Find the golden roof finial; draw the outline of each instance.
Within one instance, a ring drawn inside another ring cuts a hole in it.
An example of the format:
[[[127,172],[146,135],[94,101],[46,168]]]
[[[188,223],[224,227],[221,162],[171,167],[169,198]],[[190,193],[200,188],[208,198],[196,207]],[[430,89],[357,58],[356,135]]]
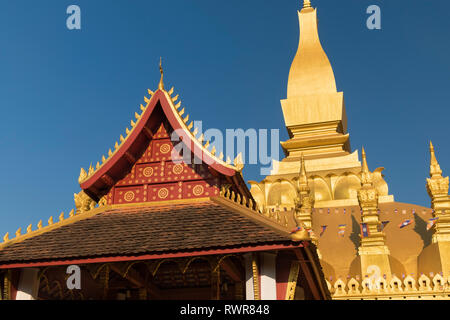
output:
[[[442,172],[442,171],[438,162],[436,158],[434,147],[431,141],[430,142],[430,177],[437,176],[441,176]]]
[[[309,8],[311,7],[311,3],[310,0],[304,0],[303,3],[303,8]]]
[[[163,75],[164,74],[162,66],[162,57],[160,57],[160,61],[159,65],[161,76],[158,88],[161,90],[164,90]]]

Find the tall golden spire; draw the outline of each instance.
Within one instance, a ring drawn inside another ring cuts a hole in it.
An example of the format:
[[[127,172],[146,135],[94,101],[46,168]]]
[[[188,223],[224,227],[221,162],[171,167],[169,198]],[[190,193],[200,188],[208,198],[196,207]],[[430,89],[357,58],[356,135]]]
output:
[[[160,57],[160,61],[159,65],[161,76],[160,81],[158,87],[158,89],[163,90],[164,90],[163,76],[164,74],[162,66],[162,57]]]
[[[291,66],[289,76],[287,98],[291,98],[306,94],[327,93],[335,93],[337,92],[334,74],[328,58],[321,45],[318,33],[317,18],[317,13],[316,9],[312,8],[310,0],[304,0],[303,9],[298,13],[299,19],[300,34],[298,50]]]
[[[431,206],[433,210],[433,215],[436,220],[434,229],[433,227],[432,243],[429,247],[435,247],[434,252],[434,258],[439,258],[431,260],[428,254],[422,258],[419,259],[419,265],[423,268],[427,268],[429,265],[429,261],[439,261],[439,266],[445,278],[450,277],[450,196],[448,192],[449,190],[449,177],[443,177],[441,168],[436,158],[435,151],[432,143],[430,141],[430,178],[427,178],[427,191],[431,199]],[[432,248],[427,248],[427,252],[431,252]]]
[[[430,162],[430,177],[440,176],[442,173],[442,171],[438,162],[436,158],[434,147],[431,141],[430,142],[430,157],[431,155]]]

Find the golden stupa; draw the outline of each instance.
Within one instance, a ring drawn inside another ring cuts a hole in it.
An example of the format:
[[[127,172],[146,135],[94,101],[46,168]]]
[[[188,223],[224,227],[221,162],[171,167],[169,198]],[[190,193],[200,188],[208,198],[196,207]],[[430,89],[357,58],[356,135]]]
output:
[[[383,167],[370,172],[364,148],[360,160],[358,151],[351,151],[343,92],[337,92],[333,70],[329,60],[321,45],[318,34],[317,11],[309,1],[305,0],[303,8],[298,12],[300,31],[298,50],[290,68],[287,92],[287,99],[281,100],[282,112],[290,139],[281,143],[286,157],[281,161],[274,160],[271,173],[261,182],[250,181],[252,194],[264,214],[288,222],[290,227],[301,226],[309,231],[309,236],[318,247],[322,267],[333,299],[450,299],[450,198],[448,194],[449,180],[443,177],[432,144],[430,148],[431,158],[430,177],[427,181],[427,189],[432,201],[431,208],[395,202],[382,175]]]

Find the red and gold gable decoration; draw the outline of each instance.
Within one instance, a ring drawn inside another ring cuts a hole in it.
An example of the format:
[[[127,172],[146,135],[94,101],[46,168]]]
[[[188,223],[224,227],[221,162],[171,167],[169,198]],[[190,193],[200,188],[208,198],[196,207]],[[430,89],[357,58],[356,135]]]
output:
[[[219,195],[221,187],[231,188],[235,193],[248,198],[252,198],[239,171],[214,156],[201,146],[180,116],[169,95],[166,91],[158,90],[149,101],[133,130],[105,163],[92,173],[85,180],[80,182],[81,188],[95,201],[105,198],[107,204],[125,204],[210,197]],[[178,150],[188,150],[195,161],[184,162]],[[178,143],[182,143],[188,148],[175,148]],[[173,142],[171,136],[179,137]]]
[[[142,156],[132,168],[130,172],[111,189],[107,196],[107,204],[117,204],[156,201],[173,200],[218,195],[220,189],[221,181],[219,177],[214,177],[208,169],[208,166],[204,164],[194,165],[196,164],[189,165],[182,162],[180,158],[172,159],[172,151],[174,146],[165,128],[162,124]]]

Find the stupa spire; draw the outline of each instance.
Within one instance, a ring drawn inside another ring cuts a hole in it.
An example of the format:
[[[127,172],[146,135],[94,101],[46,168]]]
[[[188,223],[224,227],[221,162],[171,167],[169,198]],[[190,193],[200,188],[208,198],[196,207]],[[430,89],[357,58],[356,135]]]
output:
[[[442,171],[438,162],[436,158],[434,147],[431,141],[430,142],[430,177],[439,176],[443,175],[442,174]]]
[[[306,94],[329,93],[335,93],[337,92],[334,74],[330,63],[327,56],[322,47],[319,38],[317,20],[317,10],[311,7],[311,2],[308,0],[304,0],[302,10],[298,12],[299,20],[300,33],[298,50],[292,63],[289,75],[287,98],[291,98]]]
[[[300,181],[300,186],[308,186],[308,180],[306,172],[304,156],[302,152],[301,157],[300,172],[299,183]]]

